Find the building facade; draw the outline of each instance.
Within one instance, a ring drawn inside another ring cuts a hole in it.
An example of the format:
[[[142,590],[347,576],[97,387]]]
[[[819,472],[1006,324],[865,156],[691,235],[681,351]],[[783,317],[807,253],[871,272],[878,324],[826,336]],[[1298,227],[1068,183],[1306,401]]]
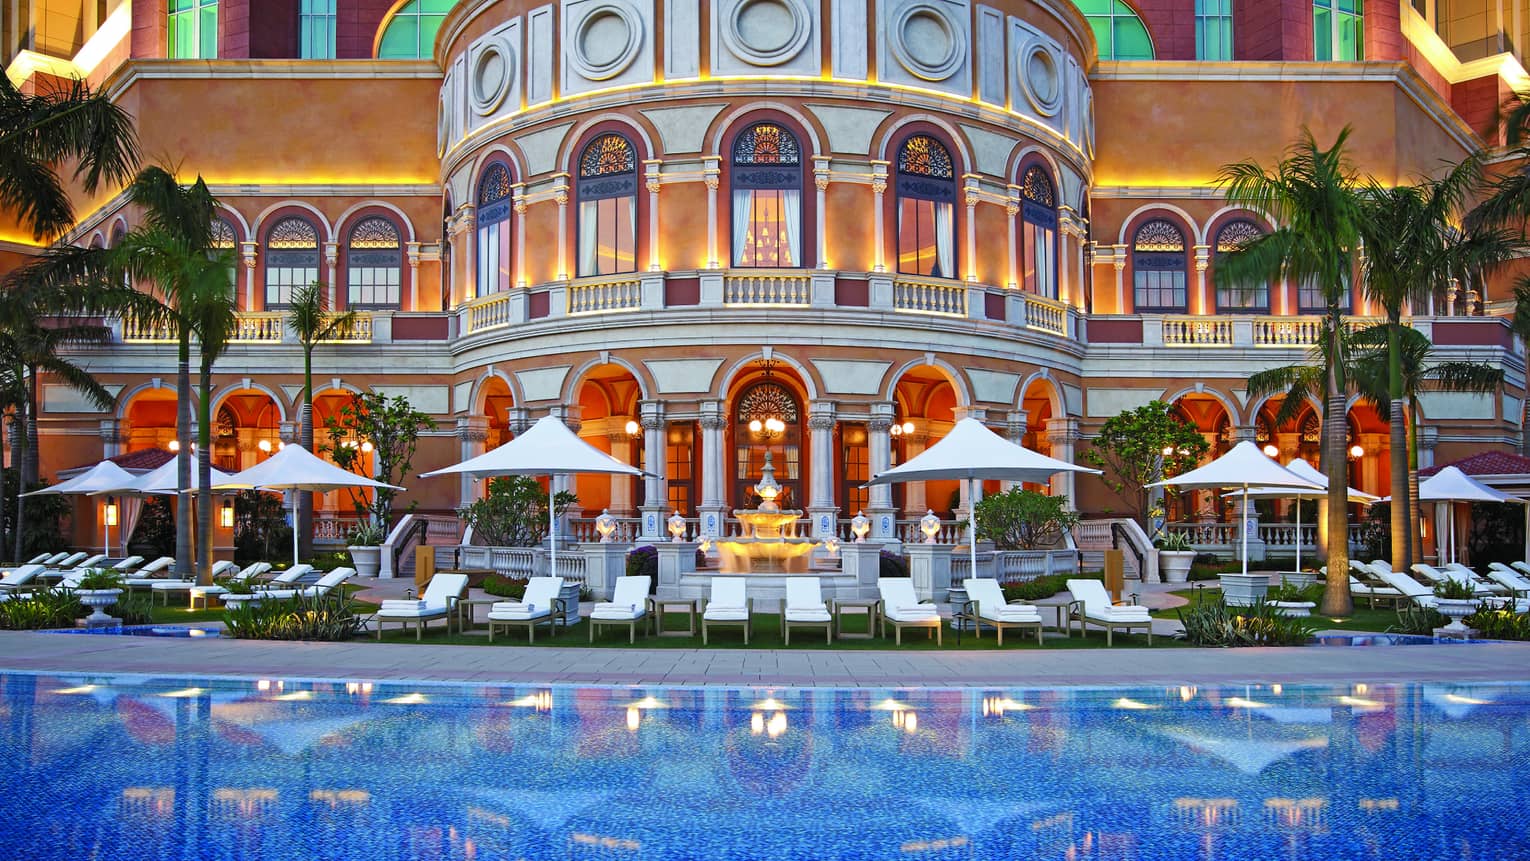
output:
[[[406,0],[169,0],[4,4],[9,75],[25,90],[76,74],[105,89],[137,116],[145,153],[206,179],[221,201],[218,242],[238,257],[239,342],[217,366],[215,463],[245,468],[294,435],[302,355],[281,321],[293,287],[321,280],[334,307],[360,311],[359,325],[315,355],[319,421],[358,389],[402,395],[438,419],[414,461],[420,472],[483,452],[552,412],[595,445],[658,476],[646,480],[578,478],[583,510],[643,519],[633,531],[656,536],[673,510],[715,535],[748,499],[769,450],[788,506],[809,512],[815,535],[837,534],[861,510],[889,538],[930,508],[944,514],[967,506],[955,482],[863,489],[869,475],[920,451],[966,415],[1051,456],[1072,460],[1107,417],[1158,398],[1174,404],[1220,449],[1251,438],[1282,459],[1318,455],[1316,411],[1276,426],[1277,402],[1247,397],[1250,373],[1303,360],[1318,331],[1321,297],[1298,283],[1235,292],[1214,286],[1217,256],[1273,227],[1264,214],[1227,207],[1216,181],[1222,165],[1251,158],[1271,164],[1305,126],[1325,143],[1350,124],[1356,168],[1385,182],[1401,181],[1495,144],[1496,106],[1525,81],[1517,51],[1525,4],[1481,2],[1482,16],[1429,0],[717,0]],[[57,384],[43,386],[42,473],[174,441],[174,346],[167,332],[118,321],[115,344],[84,357],[118,399],[102,413]],[[1423,398],[1423,465],[1519,440],[1524,354],[1495,311],[1507,287],[1450,283],[1411,319],[1443,356],[1501,364],[1508,382],[1491,397],[1430,391]],[[1349,414],[1353,484],[1388,493],[1386,424],[1359,402]],[[112,245],[138,216],[113,189],[85,200],[71,243]],[[425,511],[450,511],[482,491],[470,481],[416,480],[409,490]],[[1059,477],[1051,487],[1091,513],[1123,505],[1097,480]],[[30,237],[0,225],[0,269],[36,252]],[[337,535],[349,502],[337,495],[320,501],[322,535]],[[1181,502],[1176,517],[1225,514],[1209,494]],[[1354,316],[1373,310],[1356,294]]]

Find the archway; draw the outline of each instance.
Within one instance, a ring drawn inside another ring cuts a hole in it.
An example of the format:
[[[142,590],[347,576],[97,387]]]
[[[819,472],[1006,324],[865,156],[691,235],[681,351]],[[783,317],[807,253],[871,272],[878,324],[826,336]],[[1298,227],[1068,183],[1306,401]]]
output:
[[[619,364],[607,363],[590,368],[576,385],[575,400],[580,410],[580,437],[589,444],[612,455],[623,462],[646,468],[638,402],[641,397],[641,387],[631,370]],[[614,517],[634,518],[642,501],[642,481],[631,476],[578,475],[574,489],[580,499],[576,507],[592,517],[607,509]]]
[[[806,390],[795,370],[772,363],[761,366],[753,366],[734,380],[729,392],[727,421],[725,425],[726,444],[730,461],[724,486],[728,505],[735,508],[753,508],[758,500],[753,488],[760,480],[767,452],[771,455],[775,480],[782,487],[776,501],[784,509],[806,509],[808,502],[806,481]]]
[[[124,441],[124,451],[129,452],[157,448],[177,451],[180,443],[176,438],[176,423],[177,395],[173,387],[145,388],[133,395],[121,411],[121,431]]]
[[[929,365],[919,365],[906,370],[895,385],[893,395],[895,410],[892,446],[893,465],[906,462],[943,438],[955,423],[959,397],[951,379],[943,369]],[[892,485],[894,508],[902,511],[905,519],[917,519],[930,510],[949,520],[961,503],[961,482],[953,480],[900,483]]]
[[[1026,429],[1020,442],[1025,447],[1048,456],[1054,456],[1048,426],[1051,419],[1060,417],[1054,413],[1057,396],[1055,384],[1043,378],[1036,378],[1027,385],[1020,402],[1026,416]],[[1046,492],[1051,488],[1049,484],[1027,484],[1021,485],[1028,489]]]
[[[1195,426],[1210,446],[1200,462],[1205,464],[1225,454],[1235,442],[1233,417],[1221,400],[1209,394],[1191,393],[1180,396],[1173,403],[1173,413]],[[1235,522],[1238,518],[1232,501],[1218,497],[1216,492],[1208,489],[1184,492],[1170,492],[1165,495],[1166,521]]]
[[[214,408],[215,422],[212,435],[213,443],[213,466],[226,472],[235,472],[255,465],[278,449],[280,445],[279,431],[281,419],[281,409],[268,392],[256,389],[241,389],[227,393]]]
[[[342,489],[314,494],[313,515],[314,542],[316,549],[322,545],[329,549],[343,546],[350,532],[359,520],[356,505],[370,505],[371,491]],[[371,442],[367,440],[345,438],[333,439],[328,429],[330,422],[339,418],[342,410],[353,402],[357,392],[344,388],[326,387],[316,384],[313,396],[314,446],[316,455],[333,463],[333,458],[327,451],[337,445],[359,449],[364,469],[370,475],[373,465]]]

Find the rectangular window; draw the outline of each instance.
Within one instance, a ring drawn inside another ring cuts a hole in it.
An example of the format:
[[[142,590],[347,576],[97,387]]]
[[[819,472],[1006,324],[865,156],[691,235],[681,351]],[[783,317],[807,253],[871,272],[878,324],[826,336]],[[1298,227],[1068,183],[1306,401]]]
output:
[[[315,267],[299,267],[266,265],[265,308],[271,309],[290,305],[292,294],[296,288],[319,280],[319,269]]]
[[[350,308],[397,308],[400,302],[401,284],[401,267],[397,265],[367,265],[367,261],[357,261],[353,255],[347,266],[348,281],[347,302]]]
[[[336,0],[302,0],[299,16],[299,57],[306,59],[333,59],[335,55]]]
[[[585,277],[636,272],[635,233],[635,196],[620,196],[580,202],[579,219],[579,256],[578,277]]]
[[[1359,61],[1364,59],[1363,14],[1363,0],[1314,0],[1314,32],[1315,48],[1314,59],[1318,61]]]
[[[216,0],[169,0],[168,10],[168,56],[174,59],[212,59],[217,57],[218,5]]]
[[[1308,281],[1298,286],[1298,312],[1302,314],[1326,314],[1328,309],[1322,288],[1314,281]],[[1347,284],[1339,300],[1340,312],[1344,314],[1352,313],[1353,307],[1350,288]]]
[[[477,270],[476,295],[484,296],[508,290],[510,285],[509,220],[502,220],[489,224],[479,226],[477,234]]]
[[[737,189],[732,193],[733,216],[733,266],[738,267],[770,267],[793,268],[801,265],[801,214],[800,191],[793,189]]]
[[[1269,289],[1266,284],[1256,287],[1218,287],[1216,293],[1217,311],[1267,313],[1269,309]]]
[[[866,427],[862,424],[845,424],[841,426],[842,442],[842,462],[840,496],[840,510],[844,518],[850,518],[863,511],[869,505],[869,489],[861,486],[870,478],[868,436]]]
[[[1183,270],[1147,270],[1139,269],[1134,272],[1134,298],[1136,311],[1140,313],[1159,311],[1182,312],[1186,309],[1186,276]]]
[[[943,278],[957,278],[954,256],[953,205],[924,199],[903,197],[899,199],[898,220],[898,273]]]
[[[1195,0],[1195,18],[1197,59],[1208,61],[1229,61],[1233,59],[1233,31],[1232,0]]]
[[[666,428],[666,473],[668,493],[668,502],[670,509],[687,516],[694,515],[695,478],[694,455],[694,424],[690,422],[673,422]]]
[[[1024,291],[1052,299],[1056,299],[1055,230],[1026,221],[1023,225],[1022,239],[1023,255],[1021,286]]]

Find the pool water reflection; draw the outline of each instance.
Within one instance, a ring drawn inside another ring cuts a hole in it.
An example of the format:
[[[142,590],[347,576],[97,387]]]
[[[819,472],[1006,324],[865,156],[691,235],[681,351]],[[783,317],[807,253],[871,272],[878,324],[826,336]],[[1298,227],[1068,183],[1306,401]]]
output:
[[[1,674],[0,858],[359,859],[1011,859],[1518,859],[1530,857],[1530,686],[1514,685],[1085,689],[851,690],[409,686],[366,682],[234,681]]]

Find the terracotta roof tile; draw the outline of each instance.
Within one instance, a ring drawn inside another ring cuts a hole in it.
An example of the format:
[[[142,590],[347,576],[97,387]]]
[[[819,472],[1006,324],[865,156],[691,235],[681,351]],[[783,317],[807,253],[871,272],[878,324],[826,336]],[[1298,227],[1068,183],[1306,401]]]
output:
[[[1426,469],[1420,470],[1420,477],[1432,476],[1445,466],[1450,465],[1457,467],[1461,472],[1471,476],[1492,475],[1530,475],[1530,458],[1506,452],[1496,451],[1486,451],[1464,458],[1449,464],[1442,464]]]

